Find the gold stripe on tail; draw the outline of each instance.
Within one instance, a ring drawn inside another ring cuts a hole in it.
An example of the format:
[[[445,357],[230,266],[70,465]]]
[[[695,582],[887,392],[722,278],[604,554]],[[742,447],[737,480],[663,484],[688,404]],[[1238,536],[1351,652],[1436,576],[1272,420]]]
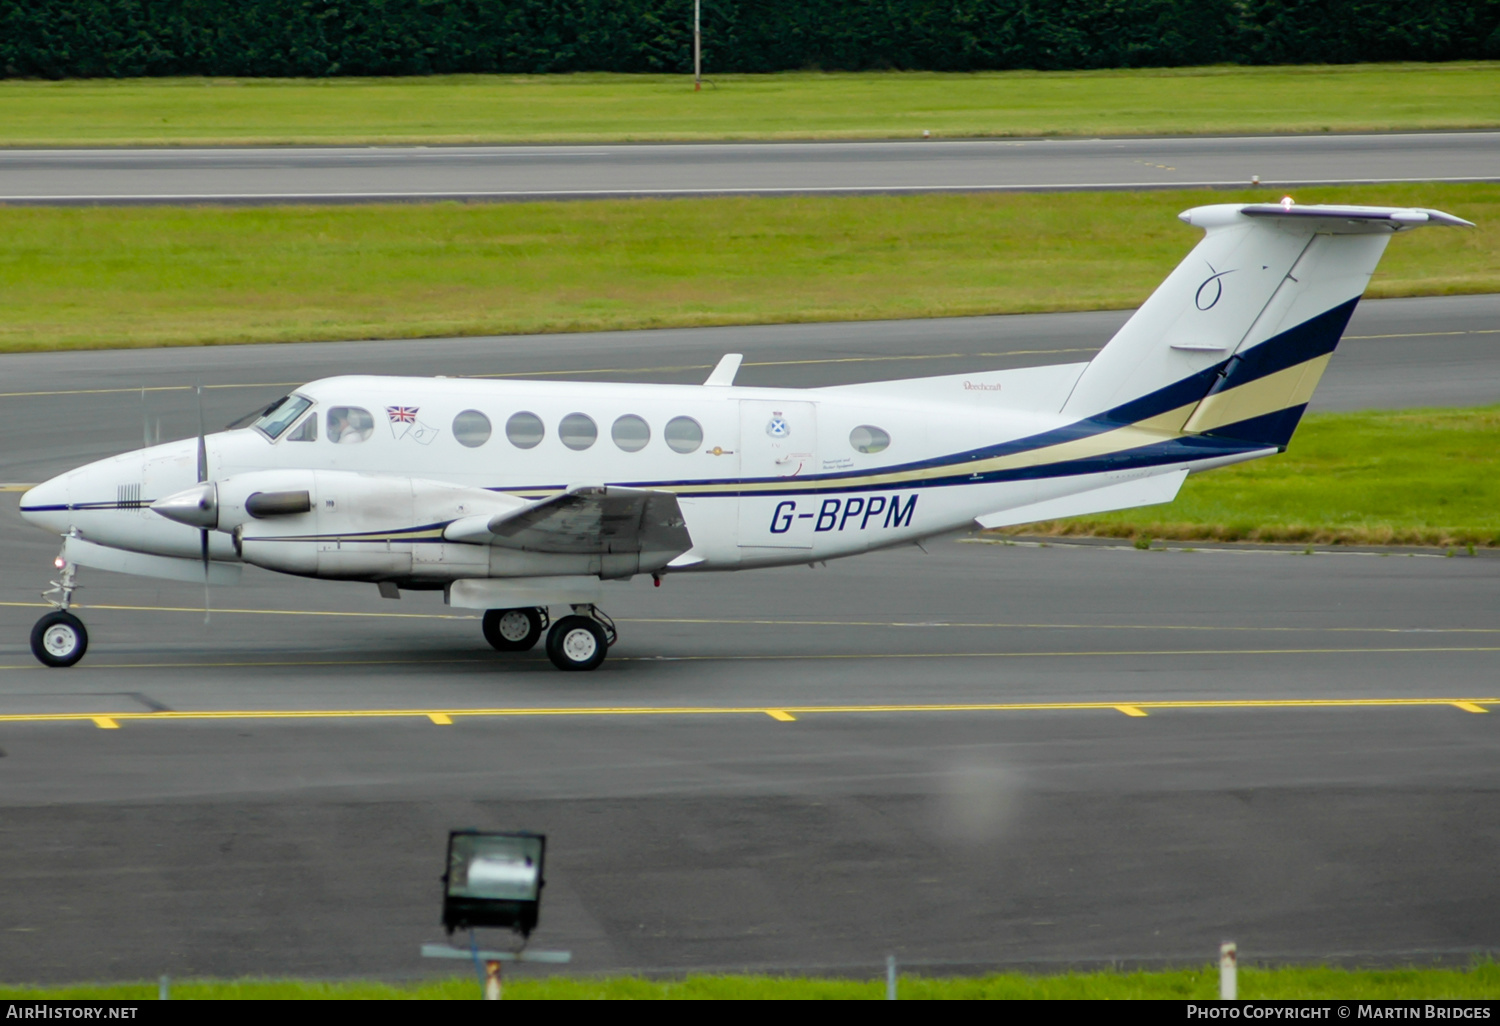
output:
[[[1303,404],[1309,401],[1331,357],[1329,353],[1227,390],[1205,397],[1198,405],[1183,427],[1183,433],[1198,434]]]

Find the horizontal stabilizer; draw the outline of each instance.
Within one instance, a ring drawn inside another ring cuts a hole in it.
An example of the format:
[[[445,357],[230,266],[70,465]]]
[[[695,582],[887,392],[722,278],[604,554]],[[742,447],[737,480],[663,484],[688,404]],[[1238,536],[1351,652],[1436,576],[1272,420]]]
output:
[[[1474,227],[1473,223],[1441,211],[1425,208],[1396,208],[1326,205],[1299,205],[1284,203],[1280,204],[1257,204],[1240,207],[1239,212],[1247,217],[1281,219],[1293,230],[1340,234],[1355,234],[1372,231],[1402,231],[1425,226]]]
[[[205,580],[205,568],[201,560],[139,553],[101,545],[73,536],[67,536],[64,541],[63,558],[79,565],[108,571],[147,577],[202,584]],[[242,568],[241,564],[209,562],[207,572],[207,583],[214,585],[231,585],[239,583]]]
[[[1185,468],[1114,483],[1103,483],[1097,487],[1064,496],[977,517],[976,522],[985,529],[1048,521],[1069,517],[1107,512],[1115,510],[1173,502],[1188,472]],[[1117,478],[1117,475],[1099,475],[1100,479]]]

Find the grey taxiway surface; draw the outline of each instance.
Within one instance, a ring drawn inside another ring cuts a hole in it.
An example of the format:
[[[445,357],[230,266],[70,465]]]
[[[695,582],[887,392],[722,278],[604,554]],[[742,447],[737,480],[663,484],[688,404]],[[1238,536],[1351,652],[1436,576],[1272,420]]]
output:
[[[537,655],[498,656],[480,641],[476,622],[423,595],[382,602],[372,588],[283,580],[251,570],[241,588],[215,590],[212,623],[203,624],[200,589],[84,572],[92,651],[75,670],[35,667],[24,641],[56,542],[21,522],[0,511],[0,834],[0,964],[10,981],[255,974],[404,976],[451,970],[422,965],[417,946],[435,939],[444,831],[467,825],[547,831],[550,874],[536,946],[573,950],[576,971],[733,967],[876,974],[887,951],[934,972],[1025,965],[1208,961],[1226,936],[1251,960],[1457,961],[1500,946],[1493,853],[1500,842],[1500,716],[1500,629],[1500,559],[1007,545],[954,538],[826,566],[626,584],[606,607],[621,621],[621,643],[596,674],[560,675]],[[746,381],[800,385],[1087,358],[1124,313],[595,335],[0,357],[0,481],[33,481],[162,429],[163,438],[193,428],[191,384],[206,383],[210,422],[220,422],[291,383],[339,370],[696,380],[723,350],[747,353]],[[1494,402],[1500,394],[1500,296],[1364,303],[1318,394],[1324,408]]]
[[[1332,183],[1416,181],[1491,181],[1500,179],[1500,132],[1456,132],[1361,135],[980,140],[936,142],[768,143],[664,145],[202,149],[0,150],[0,203],[380,201],[445,198],[483,200],[801,192],[832,193],[1248,186],[1254,176],[1269,187]]]

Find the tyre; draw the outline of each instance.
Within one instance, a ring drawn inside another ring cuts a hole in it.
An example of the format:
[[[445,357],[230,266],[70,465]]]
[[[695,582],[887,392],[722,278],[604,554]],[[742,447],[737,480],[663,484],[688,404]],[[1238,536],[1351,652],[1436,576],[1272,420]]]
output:
[[[532,608],[491,610],[486,611],[482,620],[482,630],[485,638],[497,651],[524,651],[532,649],[541,636],[545,625],[540,610]]]
[[[81,620],[69,612],[58,610],[44,616],[35,623],[30,636],[31,649],[38,660],[48,667],[68,667],[78,662],[86,652],[88,641],[87,631]]]
[[[572,615],[561,618],[555,623],[548,634],[546,648],[548,657],[558,669],[568,671],[584,671],[596,669],[604,660],[608,649],[608,640],[603,626],[591,617]]]

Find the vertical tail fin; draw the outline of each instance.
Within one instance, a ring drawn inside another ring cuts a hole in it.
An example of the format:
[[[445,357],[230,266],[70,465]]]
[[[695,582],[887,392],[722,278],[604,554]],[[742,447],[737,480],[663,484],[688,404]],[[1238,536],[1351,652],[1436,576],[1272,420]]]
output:
[[[1155,429],[1226,437],[1269,446],[1286,445],[1392,234],[1424,225],[1470,225],[1466,221],[1432,210],[1362,207],[1298,206],[1283,204],[1205,206],[1185,211],[1179,218],[1206,231],[1205,237],[1086,368],[1063,407],[1064,414],[1130,423],[1150,419]]]

